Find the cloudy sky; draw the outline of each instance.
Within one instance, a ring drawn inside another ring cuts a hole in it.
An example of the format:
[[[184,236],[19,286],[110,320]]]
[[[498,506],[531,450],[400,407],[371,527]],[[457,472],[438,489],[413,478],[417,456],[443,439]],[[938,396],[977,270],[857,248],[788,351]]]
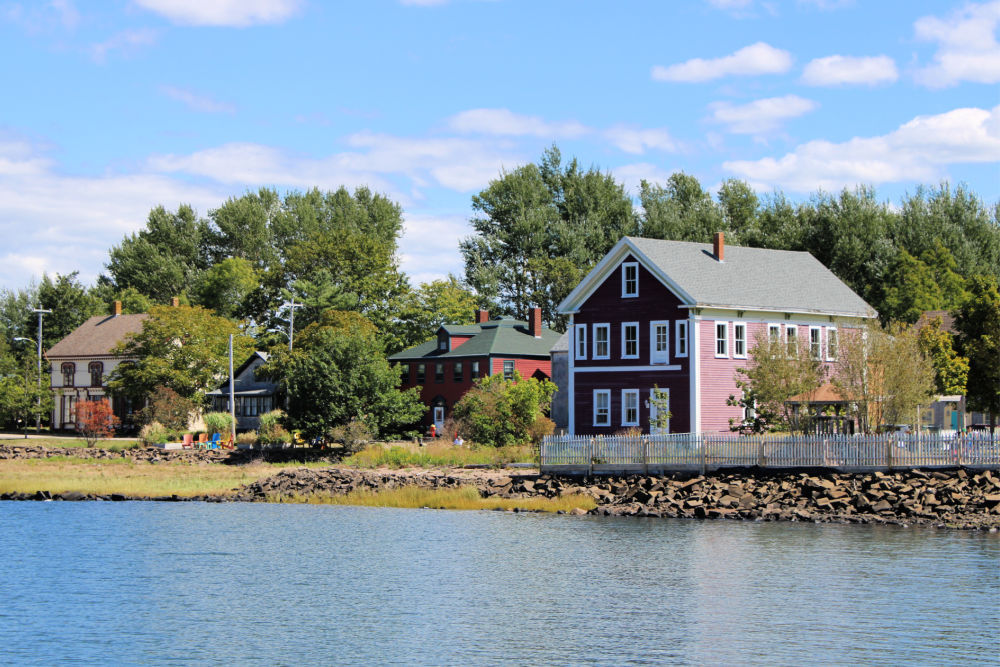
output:
[[[368,185],[400,201],[407,213],[402,266],[417,282],[462,270],[456,242],[469,231],[470,197],[503,170],[534,160],[554,141],[565,154],[612,172],[634,191],[640,179],[662,181],[678,169],[695,175],[710,189],[729,176],[744,179],[763,192],[780,189],[793,199],[861,183],[876,185],[881,197],[894,203],[921,183],[964,182],[990,204],[1000,199],[1000,1],[972,3],[918,0],[711,0],[600,2],[577,0],[375,0],[338,4],[316,0],[65,0],[0,2],[0,254],[0,288],[19,288],[43,274],[77,271],[89,283],[103,270],[108,248],[142,226],[151,206],[190,203],[203,215],[229,197],[266,184],[283,189]]]

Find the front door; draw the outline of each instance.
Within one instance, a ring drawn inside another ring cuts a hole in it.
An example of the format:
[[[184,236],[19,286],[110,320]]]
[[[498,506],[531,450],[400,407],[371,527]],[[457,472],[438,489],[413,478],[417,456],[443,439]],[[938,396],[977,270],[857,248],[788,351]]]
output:
[[[442,406],[435,406],[433,409],[433,420],[438,433],[438,434],[442,434],[444,425],[445,415],[445,408]]]

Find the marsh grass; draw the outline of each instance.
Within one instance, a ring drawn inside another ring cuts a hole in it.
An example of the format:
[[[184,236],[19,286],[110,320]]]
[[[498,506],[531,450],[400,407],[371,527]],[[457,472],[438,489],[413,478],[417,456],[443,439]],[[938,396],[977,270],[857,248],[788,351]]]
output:
[[[274,474],[276,466],[260,464],[242,466],[172,463],[153,464],[133,462],[129,459],[106,460],[71,457],[53,457],[46,459],[29,459],[0,461],[0,493],[34,493],[41,490],[57,493],[75,491],[86,494],[108,495],[118,493],[133,497],[177,495],[183,497],[202,495],[230,495],[234,488]]]
[[[527,446],[518,446],[498,448],[478,446],[469,446],[457,447],[444,441],[434,441],[422,447],[407,443],[386,445],[378,444],[371,445],[349,457],[344,458],[341,464],[361,468],[389,467],[394,468],[417,467],[457,467],[473,464],[499,466],[508,463],[535,461],[532,448]]]
[[[575,508],[589,510],[597,505],[589,496],[575,494],[553,498],[541,498],[509,499],[496,497],[482,498],[475,487],[466,486],[455,489],[429,489],[413,486],[375,491],[359,490],[343,495],[322,494],[284,495],[278,494],[268,497],[269,502],[404,508],[424,508],[458,510],[468,510],[519,509],[544,512],[569,511]]]

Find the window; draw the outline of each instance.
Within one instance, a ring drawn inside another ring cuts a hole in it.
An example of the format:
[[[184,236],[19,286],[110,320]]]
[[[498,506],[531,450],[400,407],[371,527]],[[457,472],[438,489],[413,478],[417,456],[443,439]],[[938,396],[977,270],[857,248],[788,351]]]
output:
[[[440,337],[438,343],[438,349],[442,351],[448,351],[448,342],[446,337]]]
[[[435,363],[435,383],[444,383],[444,363]]]
[[[821,329],[818,327],[810,327],[810,358],[818,361],[822,359]]]
[[[587,324],[579,324],[575,326],[576,339],[575,343],[576,351],[576,359],[587,360]]]
[[[103,362],[92,362],[89,364],[90,382],[90,387],[98,387],[102,386],[103,370]]]
[[[514,380],[515,366],[515,360],[503,360],[503,375],[505,380],[510,381]]]
[[[471,379],[478,379],[480,376],[480,362],[474,360],[471,364]]]
[[[610,426],[610,390],[594,390],[593,395],[593,426]]]
[[[728,322],[715,322],[715,357],[720,358],[728,358]]]
[[[638,297],[638,263],[634,262],[627,262],[622,264],[622,297]]]
[[[623,359],[633,359],[638,358],[639,334],[639,327],[638,322],[627,322],[622,324],[622,346],[621,355]]]
[[[675,350],[675,355],[678,357],[688,357],[688,321],[676,321]]]
[[[425,381],[425,364],[421,363],[416,365],[416,376],[415,383],[419,385],[423,385]]]
[[[636,389],[622,390],[622,426],[638,426],[639,422],[639,391]]]
[[[462,362],[455,362],[453,366],[453,378],[455,382],[462,382],[464,378],[463,375],[464,371]]]
[[[669,323],[666,321],[654,321],[650,323],[650,364],[666,364],[669,360]]]
[[[747,358],[746,323],[734,323],[733,328],[733,354],[734,358]]]
[[[610,346],[609,342],[610,334],[610,324],[594,324],[594,348],[593,359],[608,359]]]
[[[798,352],[798,346],[797,325],[786,325],[786,352],[788,356],[793,357],[797,356]]]
[[[836,361],[838,352],[838,329],[831,327],[827,327],[827,346],[826,357],[827,361]]]
[[[779,343],[781,339],[781,332],[780,325],[776,324],[770,324],[768,327],[768,339],[770,344],[775,345]]]
[[[63,377],[63,387],[70,387],[74,386],[75,367],[74,363],[67,362],[62,364],[61,369]]]

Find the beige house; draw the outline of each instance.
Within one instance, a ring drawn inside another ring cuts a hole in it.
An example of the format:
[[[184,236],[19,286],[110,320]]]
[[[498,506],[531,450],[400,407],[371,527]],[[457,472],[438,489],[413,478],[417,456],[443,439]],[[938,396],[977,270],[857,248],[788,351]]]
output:
[[[75,408],[79,401],[103,398],[107,396],[106,381],[110,374],[125,358],[111,354],[114,347],[128,335],[141,331],[146,314],[125,315],[121,313],[121,302],[116,300],[113,314],[92,317],[51,348],[45,355],[51,365],[51,376],[50,385],[54,394],[55,403],[52,416],[53,429],[76,429]],[[111,401],[114,412],[124,423],[132,412],[132,406],[126,400],[116,399]]]

